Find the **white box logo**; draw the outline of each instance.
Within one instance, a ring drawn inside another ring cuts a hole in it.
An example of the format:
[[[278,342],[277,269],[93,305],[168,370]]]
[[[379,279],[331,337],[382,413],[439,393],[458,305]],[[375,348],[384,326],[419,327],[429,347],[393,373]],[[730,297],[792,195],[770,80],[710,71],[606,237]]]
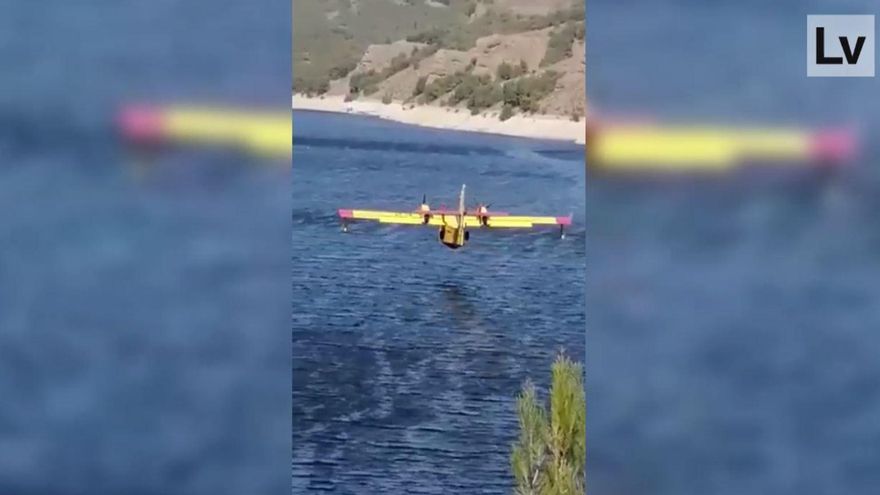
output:
[[[807,15],[807,77],[875,77],[875,22],[873,15]]]

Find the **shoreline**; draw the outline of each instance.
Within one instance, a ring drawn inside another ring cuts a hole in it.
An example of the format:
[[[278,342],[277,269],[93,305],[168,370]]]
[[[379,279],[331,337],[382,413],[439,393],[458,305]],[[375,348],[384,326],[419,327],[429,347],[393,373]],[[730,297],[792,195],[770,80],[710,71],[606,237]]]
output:
[[[292,109],[370,116],[406,124],[429,128],[500,135],[536,139],[563,141],[579,144],[585,144],[585,123],[583,119],[579,122],[574,122],[570,118],[557,116],[533,116],[515,115],[503,122],[497,118],[484,115],[471,115],[467,109],[461,109],[457,112],[450,108],[424,105],[411,108],[399,102],[385,104],[378,100],[362,99],[345,102],[343,96],[310,97],[295,93],[292,98]]]

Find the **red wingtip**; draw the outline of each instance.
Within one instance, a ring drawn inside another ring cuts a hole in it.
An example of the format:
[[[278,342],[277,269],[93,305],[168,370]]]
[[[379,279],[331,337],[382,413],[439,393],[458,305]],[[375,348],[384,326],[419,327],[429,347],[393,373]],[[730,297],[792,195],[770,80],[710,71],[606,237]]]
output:
[[[556,220],[559,225],[564,225],[566,226],[571,225],[571,220],[572,220],[571,216],[568,216],[564,217],[557,217]]]
[[[338,214],[340,218],[353,218],[353,210],[349,209],[338,209]]]
[[[119,130],[125,138],[137,142],[154,142],[164,138],[164,115],[160,108],[141,105],[131,105],[125,107],[118,113],[117,124]]]
[[[810,143],[810,154],[816,159],[825,162],[829,162],[837,164],[843,162],[850,161],[856,156],[858,145],[856,136],[854,132],[850,130],[829,130],[815,133],[812,137]]]

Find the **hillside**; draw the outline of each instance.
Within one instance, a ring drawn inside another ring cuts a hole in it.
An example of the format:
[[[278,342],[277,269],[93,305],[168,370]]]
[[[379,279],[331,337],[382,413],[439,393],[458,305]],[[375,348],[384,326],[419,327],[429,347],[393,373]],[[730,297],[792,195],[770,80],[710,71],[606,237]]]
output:
[[[309,95],[343,95],[348,99],[372,99],[414,105],[443,106],[505,119],[516,113],[562,115],[579,119],[584,113],[584,0],[336,0],[320,4],[295,4],[293,47],[294,92]]]

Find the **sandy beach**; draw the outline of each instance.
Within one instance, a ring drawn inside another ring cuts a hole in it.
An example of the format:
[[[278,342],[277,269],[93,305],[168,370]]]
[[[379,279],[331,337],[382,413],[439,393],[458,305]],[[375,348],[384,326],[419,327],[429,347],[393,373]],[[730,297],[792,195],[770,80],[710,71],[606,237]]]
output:
[[[432,106],[410,106],[395,102],[386,104],[378,100],[362,99],[346,102],[343,96],[310,97],[296,93],[292,99],[292,109],[297,110],[310,110],[373,116],[407,124],[440,129],[485,133],[530,138],[568,141],[583,144],[585,140],[585,124],[583,120],[577,123],[566,117],[548,116],[528,116],[516,115],[503,122],[495,116],[471,115],[467,109],[454,109]]]

